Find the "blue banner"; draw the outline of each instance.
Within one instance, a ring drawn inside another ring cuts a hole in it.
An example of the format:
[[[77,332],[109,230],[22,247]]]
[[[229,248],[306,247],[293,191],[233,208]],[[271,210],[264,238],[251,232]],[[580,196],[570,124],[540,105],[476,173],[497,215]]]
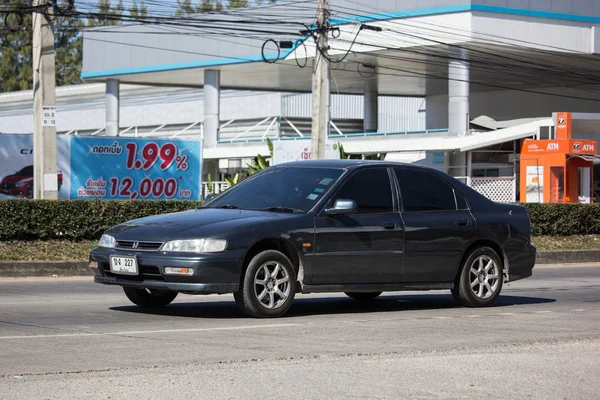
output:
[[[124,200],[129,199],[168,199],[199,200],[201,196],[201,141],[102,137],[71,137],[71,171],[70,198],[92,198]]]

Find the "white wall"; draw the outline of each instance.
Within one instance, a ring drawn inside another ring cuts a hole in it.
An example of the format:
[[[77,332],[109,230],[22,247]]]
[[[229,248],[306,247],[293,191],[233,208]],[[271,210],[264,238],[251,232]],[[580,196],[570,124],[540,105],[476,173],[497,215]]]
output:
[[[448,129],[448,95],[437,95],[435,96],[428,96],[426,99],[427,108],[426,111],[426,129]]]
[[[540,94],[529,93],[518,91],[496,91],[498,92],[471,93],[470,98],[470,109],[471,119],[481,115],[486,115],[497,120],[503,120],[534,117],[551,117],[552,113],[564,111],[569,112],[600,112],[600,101],[590,101]],[[590,92],[569,92],[562,90],[565,95],[573,95],[588,98],[593,98]]]

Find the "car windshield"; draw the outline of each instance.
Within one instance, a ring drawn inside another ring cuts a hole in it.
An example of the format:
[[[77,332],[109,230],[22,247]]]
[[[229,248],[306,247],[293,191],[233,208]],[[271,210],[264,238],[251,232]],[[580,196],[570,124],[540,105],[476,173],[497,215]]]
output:
[[[16,173],[16,175],[21,176],[26,176],[28,177],[33,176],[33,166],[28,166],[23,168]]]
[[[211,208],[220,208],[264,210],[278,212],[308,212],[316,203],[339,178],[345,172],[341,169],[308,167],[289,167],[281,168],[273,167],[268,170],[247,179],[229,189],[217,198],[207,203],[204,207]]]

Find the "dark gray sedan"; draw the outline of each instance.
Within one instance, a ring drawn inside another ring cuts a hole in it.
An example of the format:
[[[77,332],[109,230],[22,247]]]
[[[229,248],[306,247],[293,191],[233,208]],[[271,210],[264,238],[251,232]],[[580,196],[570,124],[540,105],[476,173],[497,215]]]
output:
[[[384,291],[449,289],[460,304],[467,306],[490,306],[496,301],[504,283],[531,276],[537,250],[530,244],[530,221],[525,208],[520,205],[495,203],[448,175],[432,169],[396,163],[342,160],[338,161],[307,161],[277,165],[252,176],[196,209],[133,220],[108,229],[90,255],[90,265],[97,283],[122,286],[127,297],[140,307],[163,307],[172,302],[179,293],[190,294],[232,293],[242,312],[255,317],[281,317],[290,307],[296,293],[342,292],[359,301],[373,300]]]

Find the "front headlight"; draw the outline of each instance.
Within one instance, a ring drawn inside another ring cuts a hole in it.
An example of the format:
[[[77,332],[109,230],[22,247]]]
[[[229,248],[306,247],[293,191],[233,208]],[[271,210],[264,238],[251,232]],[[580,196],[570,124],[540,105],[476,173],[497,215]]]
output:
[[[189,240],[175,240],[167,242],[161,247],[160,251],[177,252],[206,253],[216,253],[225,251],[227,244],[227,240],[215,239],[193,239]]]
[[[116,242],[115,238],[109,235],[103,234],[100,239],[98,243],[99,248],[100,247],[111,248],[115,248]]]
[[[22,187],[27,185],[28,183],[28,181],[20,181],[15,184],[15,187]]]

